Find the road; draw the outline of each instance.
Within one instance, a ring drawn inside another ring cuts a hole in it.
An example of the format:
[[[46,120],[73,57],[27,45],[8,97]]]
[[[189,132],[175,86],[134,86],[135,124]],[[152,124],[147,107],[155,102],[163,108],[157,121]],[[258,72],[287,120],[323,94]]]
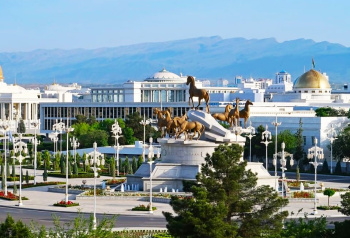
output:
[[[0,206],[1,211],[0,214],[0,221],[4,221],[8,213],[16,220],[20,219],[27,224],[30,224],[33,219],[35,221],[41,225],[45,225],[45,227],[53,227],[53,215],[60,217],[60,221],[65,223],[74,220],[75,217],[77,217],[77,213],[65,212],[58,212],[42,211],[26,209],[18,208],[5,207]],[[146,227],[165,228],[167,223],[164,217],[154,216],[150,214],[146,214],[142,215],[120,215],[118,216],[114,225],[115,228],[134,227]],[[104,215],[100,214],[97,214],[97,219],[102,219]],[[82,214],[87,218],[89,218],[90,214]],[[106,215],[106,217],[112,218],[114,216]]]

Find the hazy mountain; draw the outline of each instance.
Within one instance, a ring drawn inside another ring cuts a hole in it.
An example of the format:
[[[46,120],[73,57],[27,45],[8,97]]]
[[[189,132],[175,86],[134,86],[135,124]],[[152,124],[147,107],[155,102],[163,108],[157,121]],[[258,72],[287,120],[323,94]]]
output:
[[[242,38],[221,39],[221,37],[215,36],[156,43],[147,43],[109,48],[102,48],[91,50],[80,49],[68,50],[37,50],[29,52],[0,53],[0,64],[3,70],[6,82],[13,83],[16,74],[18,84],[39,83],[51,83],[54,79],[60,83],[74,82],[85,83],[119,83],[129,80],[142,80],[165,67],[168,70],[178,74],[181,72],[186,75],[192,75],[202,79],[214,79],[225,78],[231,80],[237,75],[267,78],[273,78],[276,72],[283,69],[292,74],[293,79],[301,75],[305,69],[311,69],[311,58],[314,57],[316,64],[316,68],[328,74],[331,82],[345,82],[350,80],[350,68],[348,64],[350,60],[350,48],[337,44],[326,42],[316,42],[312,40],[300,39],[279,43],[274,38],[249,40]]]

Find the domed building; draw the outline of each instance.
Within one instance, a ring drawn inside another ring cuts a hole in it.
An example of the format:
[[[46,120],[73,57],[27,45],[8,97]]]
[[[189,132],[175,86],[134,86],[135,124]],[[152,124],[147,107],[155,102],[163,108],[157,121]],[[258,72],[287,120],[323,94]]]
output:
[[[311,69],[303,74],[294,81],[293,88],[293,92],[288,92],[281,94],[274,95],[272,101],[277,102],[310,102],[314,101],[319,102],[331,102],[331,93],[332,89],[330,85],[328,76],[324,73]]]

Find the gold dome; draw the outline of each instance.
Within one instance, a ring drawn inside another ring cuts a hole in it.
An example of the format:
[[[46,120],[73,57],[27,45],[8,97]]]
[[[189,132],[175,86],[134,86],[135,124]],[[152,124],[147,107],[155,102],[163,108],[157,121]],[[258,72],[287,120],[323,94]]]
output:
[[[4,80],[2,69],[0,65],[0,82],[3,82],[3,78]]]
[[[307,88],[326,89],[330,89],[331,87],[326,76],[325,76],[319,72],[313,69],[310,70],[299,77],[294,84],[294,89],[301,88]]]

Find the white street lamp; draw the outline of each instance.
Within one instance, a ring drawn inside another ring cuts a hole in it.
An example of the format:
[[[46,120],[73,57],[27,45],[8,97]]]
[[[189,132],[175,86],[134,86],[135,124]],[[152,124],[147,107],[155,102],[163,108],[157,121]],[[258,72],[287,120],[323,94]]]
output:
[[[54,154],[56,157],[57,151],[57,147],[58,137],[58,133],[56,132],[51,132],[50,134],[49,132],[49,137],[52,142],[53,140],[54,146]]]
[[[14,143],[14,152],[15,154],[18,153],[18,156],[15,155],[11,158],[15,158],[19,161],[20,165],[20,172],[19,183],[20,187],[19,194],[19,201],[18,206],[23,206],[22,199],[22,195],[21,191],[22,185],[22,172],[21,174],[22,168],[22,162],[24,159],[30,157],[28,156],[23,156],[22,153],[27,154],[28,152],[27,148],[27,144],[24,142],[22,142],[22,135],[23,134],[19,133],[19,142]]]
[[[69,133],[74,131],[74,128],[69,127],[68,124],[68,117],[67,120],[67,127],[65,127],[66,135],[67,133],[66,144],[66,175],[66,190],[65,197],[65,201],[67,204],[69,200],[68,193],[68,179],[69,173],[68,175],[69,161]]]
[[[7,120],[2,120],[0,121],[2,130],[4,135],[4,179],[5,177],[4,185],[4,193],[6,197],[8,195],[7,186],[7,149],[6,151],[7,144],[6,139],[7,135],[7,131],[9,127],[9,121]]]
[[[114,145],[115,152],[115,156],[117,168],[117,176],[119,176],[119,149],[121,149],[121,147],[119,145],[119,138],[123,136],[122,133],[122,129],[119,125],[117,119],[115,119],[115,123],[112,125],[112,129],[111,131],[113,134],[114,139],[115,137],[115,147]]]
[[[317,147],[317,139],[315,136],[314,141],[315,146],[312,147],[308,149],[308,153],[307,158],[310,159],[314,158],[314,162],[308,162],[313,165],[315,169],[315,174],[314,197],[314,210],[313,214],[316,215],[317,213],[317,189],[316,191],[317,185],[317,169],[318,165],[322,165],[322,163],[318,162],[317,161],[317,157],[318,159],[322,159],[324,158],[323,149],[319,147]]]
[[[62,121],[62,118],[60,122],[57,122],[57,119],[56,122],[53,126],[53,131],[57,132],[58,130],[59,134],[61,134],[60,139],[60,155],[62,152],[62,132],[65,131],[65,125]]]
[[[152,214],[153,214],[152,196],[152,167],[154,154],[154,150],[152,145],[153,139],[151,136],[149,140],[150,144],[148,152],[148,162],[150,165],[150,208],[149,213]]]
[[[249,134],[245,137],[248,137],[250,140],[250,151],[249,158],[249,162],[252,162],[251,155],[251,141],[252,137],[256,136],[254,135],[255,133],[255,129],[252,125],[251,120],[248,128],[247,129],[249,130]]]
[[[281,157],[280,161],[281,165],[282,175],[282,197],[284,197],[284,189],[285,171],[287,170],[286,165],[287,165],[287,161],[286,161],[285,157],[288,156],[291,158],[290,161],[290,165],[292,166],[294,165],[293,154],[291,154],[287,152],[285,152],[285,144],[283,141],[281,145],[282,152],[279,152],[278,155],[279,156]]]
[[[242,128],[237,126],[234,126],[233,129],[233,131],[236,136],[236,144],[238,140],[238,135],[241,135],[242,133]]]
[[[262,139],[263,141],[261,143],[265,144],[266,148],[266,165],[265,167],[267,171],[268,169],[268,144],[273,142],[271,141],[267,141],[272,139],[272,136],[270,131],[268,131],[268,127],[266,124],[265,130],[262,134]],[[264,140],[265,138],[265,142]]]
[[[37,140],[37,134],[36,132],[38,125],[40,129],[40,121],[36,120],[35,119],[32,123],[32,124],[34,127],[34,132],[35,130],[34,137],[32,142],[34,145],[34,185],[36,185],[36,177],[37,161],[37,145],[41,144],[39,143],[41,142]]]
[[[332,148],[333,142],[337,139],[336,135],[337,137],[335,130],[333,126],[333,124],[331,125],[330,134],[327,135],[329,136],[328,139],[330,140],[331,154],[331,164],[330,168],[331,166],[330,171],[332,175],[333,173],[333,163],[332,165],[333,157],[333,153]]]
[[[93,225],[93,229],[96,230],[97,223],[96,216],[96,179],[98,175],[97,170],[97,166],[99,166],[100,164],[100,159],[101,161],[101,165],[103,165],[105,164],[104,157],[105,156],[101,153],[97,151],[97,144],[95,141],[93,144],[93,151],[87,154],[87,156],[91,157],[90,161],[90,165],[93,165],[94,167],[94,206]]]
[[[145,116],[145,111],[144,114],[144,119],[140,122],[141,126],[142,124],[144,128],[144,133],[143,148],[143,162],[145,162],[145,130],[146,124],[147,126],[150,122],[150,121],[148,118],[146,121]]]
[[[80,143],[79,143],[77,138],[73,136],[74,137],[70,139],[71,145],[73,149],[74,157],[74,163],[76,163],[76,151],[77,149],[80,145]]]
[[[277,121],[277,112],[276,114],[276,118],[274,122],[272,122],[272,125],[275,126],[275,155],[276,159],[275,157],[276,161],[274,162],[276,162],[275,169],[275,175],[277,178],[277,135],[278,137],[277,131],[278,125],[279,127],[282,123]],[[276,187],[277,192],[278,190],[278,185],[277,180],[275,185]]]

